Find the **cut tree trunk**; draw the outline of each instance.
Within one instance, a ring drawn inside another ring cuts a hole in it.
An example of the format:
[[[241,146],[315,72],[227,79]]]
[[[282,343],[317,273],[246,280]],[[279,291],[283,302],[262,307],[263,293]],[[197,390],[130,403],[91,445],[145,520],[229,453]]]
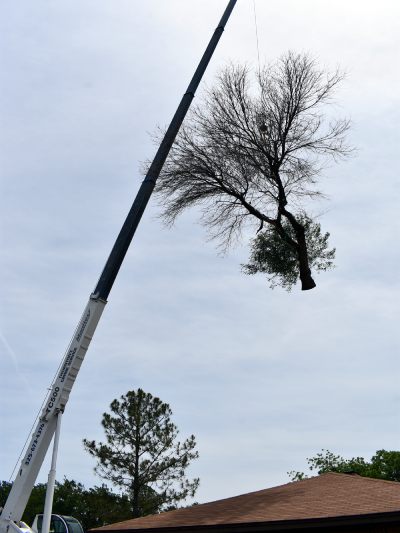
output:
[[[316,284],[313,279],[311,275],[311,271],[309,267],[306,241],[305,234],[305,229],[302,225],[298,223],[294,216],[282,206],[281,207],[282,213],[286,216],[295,231],[297,240],[297,249],[299,261],[300,271],[300,278],[302,285],[301,290],[310,290],[316,287]]]
[[[299,248],[298,250],[300,269],[300,278],[302,285],[301,290],[310,290],[316,287],[316,284],[313,279],[311,275],[311,271],[309,267],[307,250],[305,236],[304,228],[301,227],[301,229],[296,230],[296,234]]]

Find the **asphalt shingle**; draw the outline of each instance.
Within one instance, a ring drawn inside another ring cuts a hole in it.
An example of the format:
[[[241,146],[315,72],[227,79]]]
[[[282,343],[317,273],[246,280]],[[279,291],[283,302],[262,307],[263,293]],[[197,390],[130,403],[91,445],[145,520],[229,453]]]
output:
[[[400,483],[361,477],[357,475],[328,473],[323,475],[255,492],[169,512],[126,521],[98,528],[96,531],[186,527],[195,526],[211,526],[221,524],[237,524],[291,520],[316,519],[346,516],[367,515],[375,513],[386,513],[400,511]]]

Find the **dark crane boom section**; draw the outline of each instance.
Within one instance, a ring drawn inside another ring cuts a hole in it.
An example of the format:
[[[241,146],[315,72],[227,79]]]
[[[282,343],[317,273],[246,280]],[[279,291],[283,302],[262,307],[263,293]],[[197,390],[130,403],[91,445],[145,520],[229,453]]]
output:
[[[207,48],[171,122],[169,127],[134,201],[105,266],[92,296],[106,301],[108,297],[125,256],[155,186],[156,182],[182,123],[193,100],[194,96],[218,43],[237,0],[230,0],[222,18],[211,39]]]

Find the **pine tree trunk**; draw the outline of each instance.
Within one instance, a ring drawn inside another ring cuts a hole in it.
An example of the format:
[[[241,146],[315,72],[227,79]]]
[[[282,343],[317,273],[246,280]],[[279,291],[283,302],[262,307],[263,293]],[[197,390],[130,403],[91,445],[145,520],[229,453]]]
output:
[[[137,491],[134,491],[134,496],[132,500],[131,499],[132,507],[132,518],[138,518],[139,516],[138,496],[138,495]]]
[[[133,518],[139,518],[139,494],[140,490],[139,479],[139,467],[140,445],[140,432],[139,428],[140,424],[137,423],[135,431],[135,455],[134,474],[133,485],[132,483],[133,493],[132,508]]]

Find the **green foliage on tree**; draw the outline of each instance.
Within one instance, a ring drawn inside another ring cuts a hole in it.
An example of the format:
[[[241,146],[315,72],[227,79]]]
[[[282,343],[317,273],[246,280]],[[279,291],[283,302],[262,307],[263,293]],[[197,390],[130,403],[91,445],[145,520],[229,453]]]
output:
[[[251,252],[249,264],[242,264],[242,272],[249,275],[253,275],[257,273],[263,273],[267,274],[271,289],[280,286],[289,292],[300,278],[300,265],[298,252],[281,237],[274,227],[269,227],[264,231],[259,233],[251,242],[250,248]],[[328,243],[329,233],[321,234],[321,225],[303,214],[296,217],[297,221],[304,227],[308,254],[309,267],[318,273],[335,268],[334,261],[336,249],[328,250]],[[295,239],[295,233],[290,221],[282,222],[283,231],[291,239]]]
[[[1,512],[4,506],[12,487],[12,483],[5,481],[1,480],[0,491],[0,512]]]
[[[187,480],[185,472],[192,460],[198,458],[198,452],[194,450],[196,443],[193,435],[182,443],[176,440],[178,429],[171,421],[172,412],[169,405],[141,389],[121,395],[121,402],[116,399],[110,404],[111,414],[103,413],[102,423],[106,437],[106,443],[84,440],[84,447],[97,461],[94,471],[101,478],[110,481],[128,495],[131,505],[131,514],[133,518],[164,511],[176,507],[178,503],[189,497],[193,497],[199,485],[199,479]]]
[[[104,484],[100,487],[96,486],[87,490],[81,483],[64,478],[63,484],[56,481],[52,513],[75,517],[81,522],[84,530],[102,526],[131,518],[131,506],[127,496],[116,494]],[[36,515],[43,513],[47,484],[37,484],[33,488],[22,519],[26,524],[31,525]],[[4,506],[13,483],[2,481],[0,489],[0,506]]]
[[[340,473],[353,472],[361,476],[392,481],[400,482],[400,451],[394,451],[378,450],[368,463],[363,457],[358,457],[347,460],[340,456],[336,456],[328,450],[322,450],[323,453],[318,453],[316,457],[311,458],[307,458],[311,470],[317,470],[319,475],[329,472],[335,472]],[[308,477],[304,473],[292,471],[287,473],[291,477],[292,481],[298,481]]]
[[[53,506],[53,513],[67,515],[75,517],[82,523],[84,530],[94,528],[128,519],[131,517],[129,500],[127,496],[114,493],[107,485],[103,484],[100,487],[96,486],[87,490],[81,483],[64,479],[63,484],[57,484],[54,497]]]

